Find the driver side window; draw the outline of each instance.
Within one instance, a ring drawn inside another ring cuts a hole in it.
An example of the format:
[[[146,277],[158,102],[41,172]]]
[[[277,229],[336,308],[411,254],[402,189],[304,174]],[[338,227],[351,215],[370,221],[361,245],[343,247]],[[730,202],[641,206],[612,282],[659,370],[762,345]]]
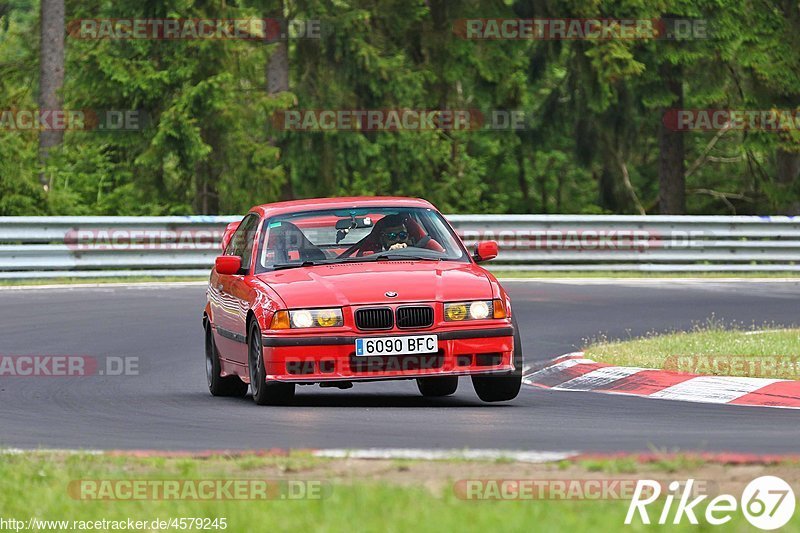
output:
[[[225,255],[238,256],[242,258],[242,269],[249,270],[254,242],[255,234],[257,229],[259,218],[258,214],[249,214],[244,219],[232,237],[230,242],[226,250]]]

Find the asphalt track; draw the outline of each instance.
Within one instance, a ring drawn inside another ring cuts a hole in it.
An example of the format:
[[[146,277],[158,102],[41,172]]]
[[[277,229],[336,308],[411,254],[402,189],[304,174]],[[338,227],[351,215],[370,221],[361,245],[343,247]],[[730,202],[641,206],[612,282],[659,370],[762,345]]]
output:
[[[555,391],[526,387],[515,401],[505,404],[480,403],[468,380],[462,380],[456,396],[428,401],[419,396],[413,381],[359,384],[347,391],[300,386],[294,407],[256,407],[250,399],[211,398],[205,384],[201,315],[205,294],[201,286],[14,290],[0,290],[0,355],[69,354],[139,358],[139,376],[43,377],[0,377],[0,447],[177,450],[275,448],[480,448],[525,450],[634,451],[722,451],[772,453],[800,453],[800,416],[796,410],[689,403],[587,393]],[[686,329],[713,316],[718,320],[792,325],[800,323],[800,282],[632,281],[613,282],[505,282],[519,317],[527,361],[541,360],[575,350],[587,339],[603,334],[620,337],[676,328]]]

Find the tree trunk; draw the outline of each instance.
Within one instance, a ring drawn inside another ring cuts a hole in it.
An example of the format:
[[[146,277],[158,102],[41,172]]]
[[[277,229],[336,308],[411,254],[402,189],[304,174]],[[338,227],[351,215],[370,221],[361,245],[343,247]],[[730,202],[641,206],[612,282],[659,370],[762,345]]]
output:
[[[531,207],[530,202],[530,193],[526,175],[525,162],[526,164],[525,155],[525,151],[522,142],[522,138],[521,138],[516,152],[517,160],[517,174],[518,184],[522,196],[523,206],[523,212],[530,212]]]
[[[612,169],[612,165],[605,159],[599,173],[594,173],[594,177],[598,182],[598,203],[601,208],[606,211],[617,214],[625,211],[625,202],[621,197],[619,189],[616,169]]]
[[[776,152],[776,180],[778,184],[789,189],[800,177],[800,152],[791,152],[779,148]],[[783,208],[788,215],[796,215],[800,214],[800,199],[794,198],[787,202]]]
[[[285,40],[274,44],[275,48],[268,61],[267,68],[267,88],[269,94],[275,94],[281,92],[289,91],[289,71],[288,44]]]
[[[685,154],[683,132],[672,131],[661,122],[659,128],[659,213],[664,214],[685,214],[686,210],[685,185]],[[681,109],[684,102],[682,80],[682,70],[680,66],[669,65],[665,64],[659,69],[661,78],[669,92],[673,95],[673,107]]]
[[[274,49],[268,59],[266,67],[267,89],[268,94],[272,95],[289,90],[289,68],[288,45],[288,33],[286,38],[279,41],[273,45]],[[285,180],[281,189],[281,200],[290,200],[295,197],[288,160],[282,157],[285,173]],[[282,20],[284,16],[284,2],[280,0],[276,9],[270,14],[271,18]],[[274,137],[269,140],[270,144],[278,148],[282,155],[284,146],[281,141]]]
[[[779,148],[776,152],[776,179],[778,183],[785,185],[792,184],[800,175],[800,152],[791,152]]]
[[[65,13],[64,0],[41,0],[41,33],[39,99],[39,107],[41,111],[50,110],[62,110],[62,100],[59,93],[63,85],[64,77],[64,67]],[[39,155],[41,168],[39,176],[40,182],[45,190],[49,189],[48,179],[44,171],[44,167],[51,149],[63,142],[63,130],[46,130],[39,133]]]
[[[219,195],[217,186],[223,173],[220,167],[222,160],[209,156],[195,165],[195,188],[196,192],[194,204],[195,212],[205,215],[216,215],[220,213]],[[224,148],[218,129],[213,128],[203,128],[201,132],[202,140],[212,148],[212,153],[221,153]]]
[[[445,72],[448,62],[452,58],[448,58],[449,30],[452,22],[448,15],[449,12],[457,12],[458,8],[454,0],[428,0],[428,4],[430,11],[433,28],[431,35],[430,49],[432,68],[436,78],[433,89],[437,104],[439,109],[449,109],[449,85],[445,76]]]
[[[562,213],[563,184],[564,180],[564,172],[556,172],[557,179],[556,198],[556,213]]]

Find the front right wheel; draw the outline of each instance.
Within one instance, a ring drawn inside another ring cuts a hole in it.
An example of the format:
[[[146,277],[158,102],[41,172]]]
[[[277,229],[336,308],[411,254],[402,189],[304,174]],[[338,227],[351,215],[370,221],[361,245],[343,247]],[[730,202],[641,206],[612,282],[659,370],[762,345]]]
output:
[[[514,329],[513,358],[514,366],[514,370],[508,373],[483,375],[472,375],[473,386],[478,396],[482,401],[489,402],[493,402],[508,401],[514,399],[518,394],[521,388],[523,360],[521,337],[515,318],[511,318]]]
[[[253,399],[257,405],[289,405],[295,397],[295,384],[283,382],[267,382],[261,335],[261,331],[255,319],[250,326],[248,338],[248,343],[250,383]]]
[[[247,394],[248,386],[239,377],[234,375],[223,377],[221,375],[221,364],[219,358],[219,353],[213,337],[212,327],[209,321],[206,321],[205,330],[205,353],[207,381],[210,393],[214,396],[243,397]]]

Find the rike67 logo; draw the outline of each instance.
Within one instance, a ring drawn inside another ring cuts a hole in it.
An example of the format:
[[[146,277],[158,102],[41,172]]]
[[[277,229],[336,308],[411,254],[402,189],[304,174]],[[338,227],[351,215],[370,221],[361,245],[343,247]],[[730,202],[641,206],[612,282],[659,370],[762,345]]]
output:
[[[736,513],[741,512],[751,525],[762,530],[775,530],[787,524],[794,514],[796,503],[795,495],[790,485],[781,478],[773,476],[762,476],[750,482],[745,488],[739,501],[733,496],[728,494],[720,494],[706,503],[704,514],[697,507],[707,499],[709,495],[700,495],[692,500],[694,479],[689,479],[684,483],[674,481],[670,483],[660,513],[652,518],[662,526],[669,523],[676,525],[686,521],[695,525],[699,524],[698,515],[705,519],[706,523],[713,525],[723,525],[730,521]],[[657,505],[653,505],[661,496],[661,484],[653,480],[638,480],[625,520],[626,525],[634,523],[636,515],[642,524],[651,524],[650,511],[657,511]],[[678,500],[674,512],[672,505]]]

